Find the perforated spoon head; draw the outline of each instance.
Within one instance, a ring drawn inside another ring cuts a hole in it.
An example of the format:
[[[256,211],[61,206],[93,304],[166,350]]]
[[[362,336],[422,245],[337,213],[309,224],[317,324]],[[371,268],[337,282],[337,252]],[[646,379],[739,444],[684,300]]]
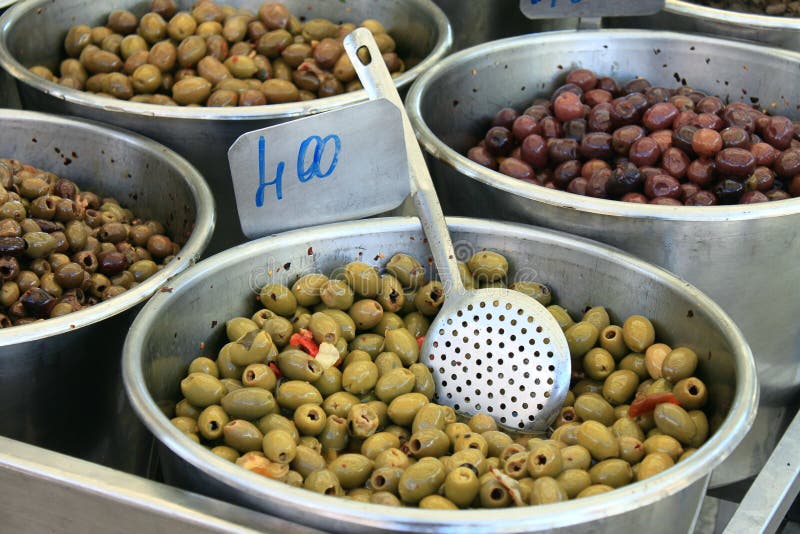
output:
[[[468,290],[460,294],[449,295],[429,329],[420,352],[420,358],[431,370],[436,383],[435,402],[451,406],[457,413],[468,417],[480,412],[493,416],[500,426],[516,432],[533,433],[544,432],[559,414],[568,392],[571,373],[571,364],[568,345],[560,327],[551,314],[536,300],[522,293],[507,289],[492,289]]]

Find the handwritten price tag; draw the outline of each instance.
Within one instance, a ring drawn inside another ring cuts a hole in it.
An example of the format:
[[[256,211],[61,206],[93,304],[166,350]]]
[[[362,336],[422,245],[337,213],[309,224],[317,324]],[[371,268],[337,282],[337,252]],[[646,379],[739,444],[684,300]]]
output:
[[[647,15],[659,12],[664,7],[664,0],[520,0],[520,8],[525,16],[531,19],[536,19],[570,17],[591,17]]]
[[[239,217],[244,234],[252,238],[286,230],[339,221],[350,220],[383,213],[399,206],[409,194],[410,184],[400,111],[387,100],[381,99],[285,123],[244,134],[229,149],[228,155]]]

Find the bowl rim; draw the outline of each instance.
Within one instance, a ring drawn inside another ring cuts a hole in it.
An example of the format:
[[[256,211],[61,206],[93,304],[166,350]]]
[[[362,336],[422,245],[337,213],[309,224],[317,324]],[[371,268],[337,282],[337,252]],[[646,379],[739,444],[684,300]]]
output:
[[[110,299],[63,316],[0,330],[0,347],[24,343],[78,330],[119,314],[135,306],[148,298],[177,274],[196,262],[211,240],[216,222],[216,214],[214,200],[209,187],[197,169],[181,156],[164,146],[141,135],[116,127],[89,120],[79,120],[35,112],[0,108],[0,123],[6,119],[27,122],[41,128],[56,125],[60,127],[82,130],[96,137],[101,143],[112,142],[134,146],[150,154],[152,158],[168,162],[183,179],[190,191],[195,204],[196,217],[191,235],[175,259],[154,275],[134,288]]]
[[[700,42],[720,47],[751,51],[755,49],[765,56],[791,60],[800,66],[800,53],[762,46],[751,43],[664,31],[616,29],[612,30],[567,30],[515,37],[494,41],[466,49],[449,56],[419,77],[412,86],[406,98],[406,109],[418,139],[428,153],[462,175],[513,195],[563,208],[618,218],[629,218],[705,222],[739,221],[784,216],[800,212],[800,198],[744,205],[690,206],[668,206],[630,203],[578,195],[523,182],[482,166],[453,149],[438,138],[428,125],[422,112],[422,102],[426,92],[436,85],[440,77],[454,70],[467,68],[472,69],[475,62],[486,56],[486,47],[490,47],[493,54],[530,47],[543,47],[563,45],[574,46],[577,40],[589,41],[595,44],[609,40],[624,41],[629,40],[656,39],[695,44]]]
[[[761,14],[753,14],[721,9],[697,4],[684,0],[666,0],[664,8],[665,12],[703,19],[709,22],[720,24],[724,23],[764,29],[800,30],[800,17],[784,17]]]
[[[387,232],[420,232],[419,220],[412,217],[394,217],[333,224],[289,232],[253,241],[205,259],[173,280],[171,293],[157,295],[147,303],[130,328],[124,344],[122,362],[123,381],[130,401],[138,416],[159,441],[181,459],[218,481],[261,501],[271,501],[271,513],[318,526],[331,525],[325,521],[358,523],[364,528],[422,531],[472,527],[481,530],[521,531],[571,526],[631,511],[631,503],[643,507],[680,491],[707,475],[731,453],[750,428],[755,417],[759,390],[753,356],[741,332],[720,307],[698,289],[668,272],[615,248],[560,232],[525,225],[456,217],[446,219],[451,230],[536,240],[540,243],[570,247],[614,262],[625,269],[634,270],[692,297],[709,319],[729,341],[736,366],[736,395],[724,422],[699,451],[668,471],[611,492],[584,499],[537,507],[448,511],[396,508],[379,505],[368,507],[361,503],[316,494],[247,472],[185,437],[162,412],[147,390],[142,356],[149,334],[168,310],[170,300],[211,275],[252,256],[262,255],[275,248],[329,242],[343,236],[366,235]]]
[[[0,65],[19,83],[33,88],[52,97],[100,112],[132,114],[155,118],[232,121],[286,119],[324,112],[348,105],[368,101],[368,96],[365,90],[302,102],[295,102],[260,106],[214,107],[200,107],[168,106],[118,100],[99,96],[51,82],[32,73],[13,56],[7,42],[9,34],[19,20],[36,10],[48,7],[57,8],[50,0],[27,0],[11,7],[0,18]],[[409,12],[421,11],[429,15],[437,28],[437,39],[430,53],[419,63],[396,78],[396,85],[399,89],[410,85],[417,76],[439,62],[450,50],[453,40],[452,28],[444,12],[430,0],[402,0],[409,4]]]

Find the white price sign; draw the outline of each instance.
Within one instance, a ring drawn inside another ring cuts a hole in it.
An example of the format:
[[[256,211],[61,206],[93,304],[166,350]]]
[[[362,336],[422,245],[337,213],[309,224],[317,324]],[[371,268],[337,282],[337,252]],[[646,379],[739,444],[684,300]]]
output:
[[[377,215],[398,207],[409,194],[410,182],[400,111],[388,100],[380,99],[296,120],[244,134],[230,148],[228,154],[239,217],[244,234],[252,238],[286,230]]]

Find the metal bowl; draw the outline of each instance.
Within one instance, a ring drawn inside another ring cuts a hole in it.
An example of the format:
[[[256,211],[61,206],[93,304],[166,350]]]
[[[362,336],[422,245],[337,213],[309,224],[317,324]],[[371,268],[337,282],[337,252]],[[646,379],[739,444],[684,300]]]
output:
[[[69,27],[77,23],[104,24],[108,13],[114,9],[129,9],[138,14],[146,12],[150,3],[146,0],[111,0],[100,2],[88,0],[30,0],[13,7],[0,20],[0,64],[18,81],[23,108],[79,116],[114,124],[139,132],[176,150],[198,168],[208,180],[215,198],[219,219],[218,229],[209,248],[209,253],[220,251],[246,240],[239,225],[227,156],[228,147],[243,133],[292,119],[368,100],[364,90],[312,101],[253,107],[219,108],[171,107],[114,100],[67,88],[33,75],[27,68],[38,63],[56,67],[62,53],[64,37]],[[313,2],[302,0],[283,0],[293,13],[303,13],[308,18],[320,17],[357,22],[371,17],[383,21],[391,33],[396,36],[399,49],[421,60],[418,64],[395,79],[397,86],[403,88],[442,59],[451,46],[452,36],[446,16],[429,0],[398,0],[390,2],[376,2],[372,0],[320,0]],[[228,4],[256,9],[264,0],[225,0]],[[178,5],[185,8],[193,4],[195,0],[178,0]]]
[[[739,330],[718,306],[695,288],[664,271],[604,245],[556,232],[519,225],[457,218],[448,221],[459,255],[486,248],[504,252],[511,265],[509,280],[533,279],[551,285],[556,301],[577,313],[589,304],[605,304],[617,321],[634,312],[649,315],[666,342],[702,348],[701,374],[713,390],[712,419],[721,425],[707,443],[686,461],[650,479],[600,496],[540,507],[450,512],[376,506],[323,496],[261,477],[223,460],[181,434],[159,408],[180,398],[179,383],[201,343],[212,356],[225,335],[225,321],[231,317],[254,312],[253,298],[262,284],[270,282],[291,283],[302,273],[331,271],[354,259],[381,266],[393,253],[402,252],[425,258],[430,254],[417,218],[387,218],[325,226],[291,232],[245,244],[201,262],[171,283],[172,293],[158,295],[146,305],[129,332],[124,349],[123,374],[127,392],[137,413],[159,441],[163,471],[168,482],[326,530],[354,532],[395,531],[534,531],[573,532],[578,525],[590,525],[593,532],[629,532],[632,525],[654,532],[690,532],[712,468],[734,449],[749,427],[755,414],[758,389],[752,356]]]
[[[666,0],[664,8],[660,13],[650,16],[635,18],[608,18],[603,21],[604,27],[631,28],[649,28],[661,30],[669,30],[687,33],[700,33],[754,41],[791,50],[800,50],[800,18],[792,17],[782,17],[752,14],[714,8],[682,0]]]
[[[474,0],[469,3],[469,8],[465,9],[464,0],[433,0],[445,12],[453,28],[453,50],[457,51],[478,44],[506,37],[548,31],[567,29],[575,29],[578,25],[578,18],[569,18],[530,20],[521,14],[519,0]]]
[[[480,139],[495,112],[504,106],[525,107],[536,96],[554,91],[570,68],[584,67],[628,80],[639,74],[658,84],[673,86],[677,79],[735,102],[756,95],[773,112],[800,118],[794,102],[787,101],[800,64],[800,55],[738,42],[665,32],[616,30],[584,32],[560,32],[508,39],[469,49],[450,57],[422,76],[410,91],[406,101],[411,121],[424,147],[432,156],[432,172],[446,212],[534,223],[606,242],[669,270],[705,291],[728,312],[742,329],[756,355],[762,393],[758,419],[751,434],[729,461],[715,473],[712,485],[719,486],[757,474],[794,412],[791,406],[800,392],[800,327],[795,319],[800,313],[800,301],[791,287],[800,275],[800,199],[744,206],[684,207],[638,205],[574,195],[521,182],[478,165],[462,155]]]
[[[0,67],[0,107],[5,108],[20,108],[19,98],[14,80]],[[11,5],[17,1],[15,0],[0,0],[0,15]]]
[[[215,220],[212,195],[201,175],[184,159],[157,143],[123,130],[31,112],[0,110],[0,157],[14,158],[73,180],[81,187],[105,195],[113,196],[143,216],[160,220],[182,245],[180,254],[155,275],[138,286],[114,298],[65,316],[21,326],[0,330],[0,434],[133,472],[143,472],[147,457],[127,454],[119,445],[136,439],[143,431],[121,392],[119,356],[125,334],[141,303],[157,291],[164,283],[196,261],[210,240]]]

